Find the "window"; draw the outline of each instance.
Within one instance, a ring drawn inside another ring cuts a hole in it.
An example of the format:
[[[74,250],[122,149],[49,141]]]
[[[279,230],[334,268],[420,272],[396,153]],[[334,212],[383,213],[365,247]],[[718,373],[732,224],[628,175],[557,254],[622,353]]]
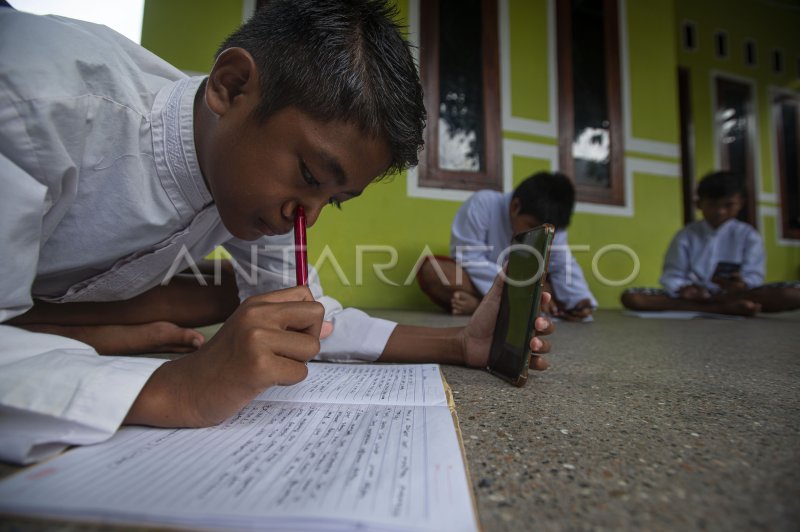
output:
[[[757,66],[757,54],[756,45],[753,40],[746,40],[744,46],[745,64],[749,66],[753,67]]]
[[[684,50],[689,51],[696,51],[696,27],[695,22],[687,21],[682,24],[682,41]]]
[[[751,85],[719,77],[715,81],[716,98],[715,127],[717,134],[717,147],[721,169],[737,173],[744,179],[746,191],[745,206],[739,214],[739,219],[756,226],[755,208],[754,165],[753,147],[755,142],[752,133],[754,123]]]
[[[695,218],[694,191],[695,186],[694,173],[694,127],[691,100],[691,75],[688,68],[680,67],[678,73],[679,119],[680,135],[681,167],[683,205],[683,220],[685,225],[693,222]]]
[[[559,84],[559,146],[561,170],[575,180],[578,201],[620,205],[624,204],[624,192],[622,126],[620,88],[619,51],[616,0],[557,0]]]
[[[485,188],[501,189],[502,180],[499,151],[500,125],[497,20],[497,0],[422,0],[420,4],[420,52],[421,74],[428,116],[425,144],[419,167],[419,185],[429,187],[474,190]]]
[[[714,46],[716,57],[722,59],[728,57],[728,43],[727,34],[723,31],[719,31],[715,34],[714,38],[715,48]]]
[[[783,95],[775,98],[773,102],[773,113],[776,130],[776,136],[778,171],[780,181],[781,203],[782,233],[785,238],[800,239],[800,96],[791,97]]]
[[[772,68],[774,73],[779,74],[783,73],[783,52],[779,49],[774,49],[772,53]]]

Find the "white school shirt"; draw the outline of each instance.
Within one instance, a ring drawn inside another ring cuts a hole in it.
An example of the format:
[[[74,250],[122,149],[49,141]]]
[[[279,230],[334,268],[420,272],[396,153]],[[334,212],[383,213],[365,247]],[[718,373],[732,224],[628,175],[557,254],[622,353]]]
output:
[[[510,220],[510,205],[513,193],[504,193],[488,190],[480,190],[470,196],[459,209],[452,224],[450,247],[452,257],[461,264],[479,291],[484,294],[489,290],[508,255],[506,250],[510,246],[513,233]],[[597,302],[587,286],[582,270],[570,250],[567,238],[568,234],[567,229],[558,229],[553,239],[547,277],[551,284],[556,298],[564,304],[567,309],[573,308],[583,299],[589,299],[593,307],[597,307]]]
[[[169,274],[205,256],[221,243],[238,262],[237,279],[241,297],[294,285],[294,254],[266,246],[293,245],[293,234],[248,243],[234,238],[224,227],[199,169],[193,135],[193,101],[203,78],[190,78],[154,55],[106,27],[59,17],[40,17],[0,7],[0,297],[0,323],[28,311],[34,298],[55,302],[124,300],[158,285]],[[88,345],[63,337],[29,332],[0,324],[0,460],[24,463],[39,460],[72,445],[104,441],[116,431],[147,379],[164,360],[141,357],[100,356]],[[334,322],[334,333],[322,341],[321,358],[374,360],[381,354],[396,323],[369,317],[357,309],[344,309],[334,299],[323,296],[318,281],[311,289],[326,308],[326,318]]]
[[[701,285],[713,293],[720,291],[720,287],[711,281],[718,263],[722,261],[741,264],[741,277],[749,289],[763,284],[765,268],[765,258],[762,240],[758,232],[750,225],[732,218],[715,230],[704,220],[692,222],[677,233],[671,242],[664,259],[663,271],[660,281],[667,292],[675,297],[681,287],[692,284]]]

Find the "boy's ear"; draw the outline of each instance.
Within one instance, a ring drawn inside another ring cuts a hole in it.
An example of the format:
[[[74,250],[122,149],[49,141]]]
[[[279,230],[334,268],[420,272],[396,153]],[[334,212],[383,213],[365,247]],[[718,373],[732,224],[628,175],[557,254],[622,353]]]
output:
[[[520,211],[521,206],[521,202],[519,198],[517,196],[516,198],[512,198],[512,200],[510,204],[509,213],[510,217],[514,217],[518,215]]]
[[[241,48],[230,48],[223,51],[218,57],[208,78],[205,93],[206,104],[215,114],[222,116],[233,106],[238,97],[254,93],[257,95],[259,91],[258,75],[256,66],[253,58],[247,51]]]

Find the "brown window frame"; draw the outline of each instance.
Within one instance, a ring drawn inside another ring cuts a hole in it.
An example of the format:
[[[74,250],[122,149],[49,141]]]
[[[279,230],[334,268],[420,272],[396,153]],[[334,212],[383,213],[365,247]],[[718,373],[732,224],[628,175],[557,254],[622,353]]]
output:
[[[439,12],[439,0],[420,0],[420,71],[427,114],[427,123],[425,131],[425,147],[421,155],[418,168],[418,185],[422,187],[446,189],[469,190],[489,189],[502,190],[502,174],[500,148],[501,129],[500,119],[498,16],[497,0],[481,0],[482,26],[483,103],[485,141],[485,162],[483,171],[477,172],[447,170],[439,167]]]
[[[797,124],[800,124],[800,95],[793,97],[783,94],[773,98],[772,104],[776,138],[777,161],[781,203],[780,209],[781,213],[781,226],[783,238],[796,240],[800,240],[800,228],[793,228],[790,223],[789,216],[789,210],[785,205],[788,194],[787,186],[788,177],[786,174],[786,159],[787,155],[784,150],[784,131],[782,114],[779,111],[779,104],[788,99],[794,101],[798,118]],[[798,168],[800,168],[800,145],[794,155],[797,159]]]
[[[559,93],[559,156],[560,170],[574,180],[577,200],[585,202],[615,205],[625,205],[624,149],[621,93],[620,48],[619,43],[618,4],[617,0],[603,0],[606,72],[606,77],[608,101],[610,154],[609,169],[610,187],[601,187],[579,184],[576,178],[572,147],[574,139],[574,93],[572,72],[571,9],[570,0],[556,0],[557,20],[557,41]]]

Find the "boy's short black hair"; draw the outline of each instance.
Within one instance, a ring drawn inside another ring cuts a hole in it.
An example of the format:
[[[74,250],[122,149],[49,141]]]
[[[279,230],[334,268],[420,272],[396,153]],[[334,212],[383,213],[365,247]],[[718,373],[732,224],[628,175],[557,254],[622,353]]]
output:
[[[732,196],[738,194],[744,199],[746,192],[744,181],[740,175],[736,173],[728,171],[717,171],[706,174],[699,183],[697,189],[697,195],[699,199],[709,199],[714,200]]]
[[[286,107],[293,106],[321,121],[340,120],[358,125],[365,134],[386,139],[393,157],[387,173],[418,164],[418,153],[423,144],[422,133],[426,117],[419,77],[409,45],[401,35],[401,27],[394,21],[398,12],[384,0],[269,0],[255,15],[224,41],[216,55],[231,47],[243,48],[252,55],[257,65],[261,83],[262,101],[256,112],[256,119],[265,120]]]
[[[513,194],[512,198],[520,198],[520,214],[528,214],[533,216],[541,223],[549,223],[560,229],[565,228],[569,225],[575,202],[575,191],[571,181],[566,175],[558,172],[547,172],[543,171],[533,174],[518,185]]]

